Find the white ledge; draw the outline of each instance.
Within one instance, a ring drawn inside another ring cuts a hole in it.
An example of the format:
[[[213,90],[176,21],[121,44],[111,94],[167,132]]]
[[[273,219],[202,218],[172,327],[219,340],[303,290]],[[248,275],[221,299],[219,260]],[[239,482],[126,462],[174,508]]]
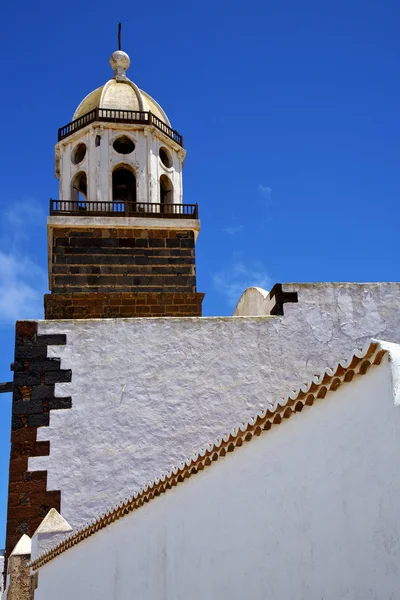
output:
[[[48,229],[57,226],[64,227],[85,228],[89,227],[110,228],[129,228],[152,229],[169,229],[190,230],[194,231],[196,240],[200,229],[200,219],[172,218],[120,217],[105,217],[99,216],[95,217],[85,216],[72,216],[67,215],[63,216],[48,216],[47,221]]]

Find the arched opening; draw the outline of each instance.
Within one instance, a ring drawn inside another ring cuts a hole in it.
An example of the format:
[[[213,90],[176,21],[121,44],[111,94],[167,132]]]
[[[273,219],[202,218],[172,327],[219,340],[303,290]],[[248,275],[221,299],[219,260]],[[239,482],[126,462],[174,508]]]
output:
[[[81,172],[76,173],[72,180],[71,185],[71,199],[74,204],[73,210],[86,210],[87,190],[87,174],[83,171],[79,171]]]
[[[136,208],[136,178],[133,172],[129,169],[123,166],[120,166],[115,169],[112,174],[112,191],[113,211],[125,211],[125,204],[133,212]]]
[[[160,176],[160,196],[161,212],[170,212],[173,207],[167,208],[167,205],[173,204],[173,186],[171,180],[165,175]]]

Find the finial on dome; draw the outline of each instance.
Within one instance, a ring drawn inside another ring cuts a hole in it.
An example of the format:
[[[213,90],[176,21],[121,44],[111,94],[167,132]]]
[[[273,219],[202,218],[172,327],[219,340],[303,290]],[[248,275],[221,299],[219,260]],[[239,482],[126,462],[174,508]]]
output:
[[[110,62],[112,68],[113,68],[116,81],[121,81],[126,80],[126,71],[130,65],[130,59],[127,53],[123,52],[121,49],[121,23],[118,24],[118,50],[111,55]]]
[[[115,77],[117,81],[126,79],[126,72],[130,65],[130,59],[127,53],[121,50],[117,50],[111,55],[110,62],[111,67],[113,68]]]

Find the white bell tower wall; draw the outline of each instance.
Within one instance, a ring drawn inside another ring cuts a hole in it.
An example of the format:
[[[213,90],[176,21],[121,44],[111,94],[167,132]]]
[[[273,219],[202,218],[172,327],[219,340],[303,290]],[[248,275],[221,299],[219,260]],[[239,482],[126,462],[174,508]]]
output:
[[[185,150],[154,127],[120,124],[97,123],[79,131],[56,145],[56,174],[59,179],[59,200],[78,200],[72,189],[81,186],[80,195],[81,201],[98,202],[113,202],[113,172],[119,168],[125,168],[134,174],[136,181],[136,203],[156,203],[181,204],[183,200],[182,171],[185,157]],[[132,152],[124,153],[116,151],[115,143],[122,138],[133,143]],[[81,185],[86,176],[86,185]],[[168,188],[164,193],[160,187]]]

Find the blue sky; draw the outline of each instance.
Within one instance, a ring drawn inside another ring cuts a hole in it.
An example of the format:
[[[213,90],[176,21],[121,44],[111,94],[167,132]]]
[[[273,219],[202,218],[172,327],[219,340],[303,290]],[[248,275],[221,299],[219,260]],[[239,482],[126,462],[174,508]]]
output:
[[[68,123],[83,96],[110,78],[109,56],[116,47],[117,22],[123,21],[122,46],[131,55],[130,77],[162,104],[175,128],[184,135],[187,157],[184,172],[184,200],[199,203],[202,228],[197,247],[198,291],[206,292],[204,315],[231,314],[241,291],[254,283],[268,289],[277,281],[398,281],[400,123],[399,118],[400,4],[394,0],[301,0],[204,0],[199,3],[184,1],[112,4],[103,0],[84,0],[78,4],[23,0],[2,6],[1,31],[2,117],[0,229],[0,382],[9,380],[14,344],[14,323],[17,318],[42,318],[42,296],[46,289],[46,219],[49,197],[58,198],[57,181],[54,176],[54,147],[58,127]],[[4,540],[11,399],[8,395],[0,395],[0,549]]]

